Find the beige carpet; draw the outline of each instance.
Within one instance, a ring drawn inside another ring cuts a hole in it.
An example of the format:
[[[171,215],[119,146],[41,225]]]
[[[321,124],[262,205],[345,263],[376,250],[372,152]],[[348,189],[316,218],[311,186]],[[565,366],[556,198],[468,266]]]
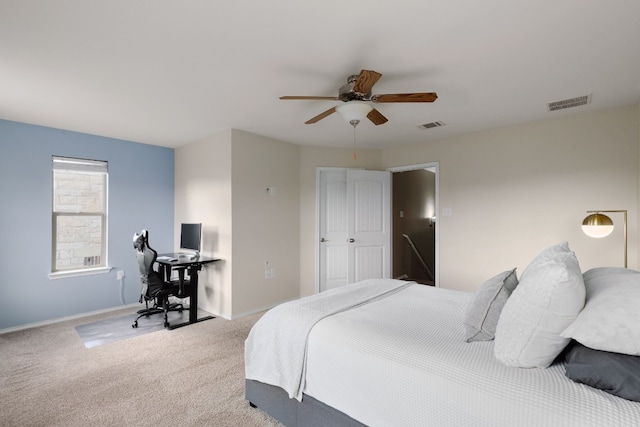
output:
[[[259,410],[250,407],[244,397],[244,341],[251,327],[261,315],[254,315],[231,321],[218,318],[170,331],[164,330],[89,349],[85,348],[74,327],[81,324],[126,314],[131,308],[0,335],[0,426],[65,426],[282,426]]]

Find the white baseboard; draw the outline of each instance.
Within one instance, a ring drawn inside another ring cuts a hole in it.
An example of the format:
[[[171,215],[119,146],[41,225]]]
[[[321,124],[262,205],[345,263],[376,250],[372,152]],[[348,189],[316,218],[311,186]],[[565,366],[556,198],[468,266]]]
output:
[[[6,333],[13,332],[36,327],[48,325],[75,319],[114,311],[129,307],[134,308],[139,308],[140,304],[137,302],[133,303],[84,313],[38,322],[2,329],[0,329],[0,335]],[[299,298],[291,298],[293,299],[286,300],[233,315],[229,317],[214,313],[210,314],[229,320],[233,320],[268,310],[278,305]]]
[[[250,310],[251,311],[244,312],[237,314],[231,316],[230,320],[238,319],[239,318],[254,314],[268,310],[276,306],[286,302],[299,299],[300,298],[293,298],[291,299],[282,301],[272,304],[258,308]]]
[[[140,303],[136,302],[136,303],[127,304],[105,309],[69,316],[28,324],[18,326],[9,328],[1,329],[0,334],[18,331],[31,328],[53,324],[61,322],[89,316],[99,314],[105,313],[118,310],[129,307],[139,307]]]

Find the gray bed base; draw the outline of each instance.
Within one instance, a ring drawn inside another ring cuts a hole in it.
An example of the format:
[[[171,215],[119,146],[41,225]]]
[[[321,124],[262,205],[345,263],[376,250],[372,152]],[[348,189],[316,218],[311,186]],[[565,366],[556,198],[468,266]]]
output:
[[[331,426],[352,427],[366,427],[366,426],[341,412],[305,394],[301,403],[294,399],[290,399],[285,391],[278,387],[252,380],[245,380],[245,397],[251,406],[259,408],[288,427],[327,427]]]

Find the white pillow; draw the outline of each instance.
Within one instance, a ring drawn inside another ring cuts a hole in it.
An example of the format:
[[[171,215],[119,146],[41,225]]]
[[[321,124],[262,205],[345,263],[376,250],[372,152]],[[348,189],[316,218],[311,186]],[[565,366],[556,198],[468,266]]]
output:
[[[567,338],[572,338],[587,347],[597,350],[640,356],[640,272],[628,269],[614,268],[596,268],[585,272],[584,277],[586,292],[586,303],[584,308],[573,323],[564,330],[561,335]]]
[[[584,306],[585,298],[585,288],[578,261],[566,242],[547,248],[539,254],[522,273],[519,284],[505,304],[497,326],[495,339],[494,354],[499,361],[508,366],[519,367],[548,367],[569,342],[569,338],[564,338],[559,334],[573,321]]]
[[[476,293],[473,299],[466,309],[464,323],[466,342],[479,341],[486,341],[494,339],[495,332],[499,317],[504,305],[511,294],[518,284],[516,273],[516,268],[503,272],[487,280]]]

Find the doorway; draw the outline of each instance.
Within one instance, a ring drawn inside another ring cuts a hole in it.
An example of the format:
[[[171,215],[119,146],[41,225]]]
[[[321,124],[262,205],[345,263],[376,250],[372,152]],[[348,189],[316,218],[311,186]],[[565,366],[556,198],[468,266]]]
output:
[[[437,256],[437,237],[438,233],[436,211],[437,213],[438,163],[429,163],[392,169],[392,228],[392,269],[394,278],[410,280],[427,285],[437,286],[438,281]]]

